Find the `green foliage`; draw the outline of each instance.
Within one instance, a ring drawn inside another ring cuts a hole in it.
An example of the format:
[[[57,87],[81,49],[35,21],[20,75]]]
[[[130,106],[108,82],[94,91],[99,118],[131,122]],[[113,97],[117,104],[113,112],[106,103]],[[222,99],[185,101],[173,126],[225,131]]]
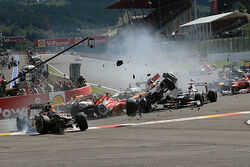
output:
[[[49,0],[45,3],[40,3],[34,0],[0,0],[0,32],[3,32],[3,36],[19,36],[23,35],[27,36],[28,40],[34,43],[34,40],[44,38],[58,37],[79,36],[83,36],[86,34],[82,34],[76,29],[86,29],[101,28],[113,25],[117,22],[119,14],[118,11],[105,9],[105,7],[115,1],[113,0]],[[48,23],[46,22],[45,13],[48,19],[51,29],[54,31],[51,35]],[[15,47],[15,44],[6,44],[6,46]],[[18,41],[18,46],[20,43]]]
[[[239,12],[244,13],[245,13],[246,9],[246,7],[241,3],[239,3],[238,8]]]
[[[208,6],[197,5],[197,12],[198,18],[208,16],[210,15],[210,7]]]
[[[111,91],[106,89],[91,85],[91,88],[92,94],[103,93],[108,93],[113,94],[115,93]]]

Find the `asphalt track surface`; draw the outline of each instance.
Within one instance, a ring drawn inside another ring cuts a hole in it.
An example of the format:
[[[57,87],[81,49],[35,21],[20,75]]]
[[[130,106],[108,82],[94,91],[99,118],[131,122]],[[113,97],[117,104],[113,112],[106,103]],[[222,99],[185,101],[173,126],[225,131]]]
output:
[[[143,115],[141,121],[134,118],[130,120],[126,115],[97,120],[89,121],[90,129],[84,132],[67,132],[63,135],[50,134],[46,135],[29,134],[12,136],[8,136],[4,135],[0,136],[0,158],[1,166],[7,167],[18,166],[87,166],[93,167],[98,166],[164,166],[177,167],[181,166],[226,167],[246,167],[250,166],[250,127],[244,123],[250,118],[249,112],[241,115],[236,113],[250,110],[250,94],[220,97],[218,102],[205,105],[198,110],[197,108],[192,109],[188,108],[175,110],[163,110]],[[128,126],[116,128],[114,127],[98,129],[93,129],[93,127],[111,125],[131,123],[141,123],[159,120],[173,120],[160,123],[150,124],[143,124],[135,126]],[[197,116],[203,116],[208,117],[205,119],[189,119]],[[5,123],[2,120],[1,124]]]
[[[101,166],[105,167],[116,166],[131,167],[135,166],[190,167],[196,166],[201,167],[250,167],[250,126],[244,123],[250,118],[250,94],[241,94],[239,95],[219,97],[218,102],[204,105],[200,109],[196,108],[186,108],[175,110],[162,110],[143,115],[141,121],[135,118],[129,119],[126,115],[96,120],[88,121],[90,129],[84,132],[77,131],[71,132],[67,132],[63,135],[50,134],[46,135],[28,134],[9,136],[9,132],[14,133],[14,120],[10,120],[0,121],[0,158],[1,166],[5,167],[51,166],[81,166],[92,167]],[[111,125],[130,124],[131,126],[116,127]]]
[[[138,61],[128,60],[123,60],[124,64],[120,66],[116,66],[116,60],[108,60],[110,61],[105,60],[95,59],[83,57],[81,61],[75,61],[75,56],[67,54],[58,56],[57,58],[50,60],[49,64],[55,67],[60,71],[65,74],[69,76],[69,67],[71,63],[81,63],[81,73],[86,79],[89,82],[108,87],[118,90],[125,89],[127,88],[129,83],[133,83],[137,82],[146,81],[155,74],[158,73],[161,75],[165,72],[173,72],[177,76],[178,80],[179,87],[187,88],[187,83],[190,82],[190,79],[194,79],[197,82],[207,82],[211,81],[216,80],[218,75],[218,71],[214,71],[211,75],[204,75],[202,76],[198,75],[194,75],[190,76],[187,68],[173,68],[171,64],[167,64],[167,61],[159,62],[152,61],[144,63]],[[45,60],[53,56],[53,54],[44,54],[38,56]],[[148,73],[152,76],[147,76]]]

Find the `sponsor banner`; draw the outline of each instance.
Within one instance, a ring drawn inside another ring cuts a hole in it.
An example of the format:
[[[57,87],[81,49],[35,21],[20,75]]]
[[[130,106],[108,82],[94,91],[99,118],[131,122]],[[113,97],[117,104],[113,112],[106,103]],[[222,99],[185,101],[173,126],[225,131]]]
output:
[[[65,99],[67,102],[72,100],[72,97],[76,95],[78,96],[79,95],[87,95],[91,94],[91,87],[90,85],[85,87],[83,88],[85,89],[81,88],[72,90],[65,91]]]
[[[0,118],[11,118],[15,117],[18,113],[22,115],[27,112],[27,106],[31,104],[40,104],[45,103],[50,100],[48,94],[38,94],[36,95],[32,95],[18,96],[5,98],[1,98],[0,101]]]
[[[49,39],[45,40],[45,45],[46,47],[59,46],[64,46],[71,45],[75,44],[75,38],[67,38],[63,39]]]
[[[15,37],[6,37],[4,38],[4,42],[10,42],[23,41],[27,40],[27,38],[23,36],[17,36]]]
[[[45,47],[45,40],[36,40],[35,42],[35,46],[38,47]]]
[[[20,96],[1,98],[0,99],[0,119],[15,118],[17,114],[21,114],[22,115],[27,112],[27,109],[28,105],[33,104],[43,104],[49,102],[47,101],[51,101],[57,104],[70,101],[74,95],[87,95],[91,94],[91,86],[87,86],[82,88],[72,90],[57,92],[41,94],[35,94]]]
[[[53,104],[61,104],[66,102],[65,97],[65,92],[63,91],[59,91],[61,92],[55,92],[49,93],[49,97],[50,101],[52,101]]]
[[[95,36],[97,37],[93,37],[95,41],[95,44],[104,44],[108,42],[108,36]],[[87,41],[86,41],[82,44],[86,44],[89,42]]]
[[[75,39],[75,43],[81,42],[80,41],[84,38],[81,37],[76,37]]]
[[[73,45],[78,42],[87,37],[74,37],[76,38],[72,38],[56,39],[45,39],[35,40],[35,47],[47,47],[64,46]],[[108,42],[108,36],[97,36],[92,38],[96,39],[95,40],[95,44],[104,44]],[[88,41],[84,41],[86,42],[83,42],[83,46],[84,45],[88,44]]]
[[[65,38],[63,39],[47,39],[35,40],[35,47],[48,47],[63,46],[71,45],[75,44],[75,38]]]

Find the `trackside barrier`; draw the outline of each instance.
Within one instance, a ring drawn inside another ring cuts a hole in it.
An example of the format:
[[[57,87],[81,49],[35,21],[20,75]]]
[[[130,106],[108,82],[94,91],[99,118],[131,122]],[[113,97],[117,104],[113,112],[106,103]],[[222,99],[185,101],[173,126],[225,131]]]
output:
[[[82,88],[65,91],[55,92],[40,94],[35,94],[19,96],[12,97],[0,98],[0,119],[2,119],[15,118],[17,114],[22,114],[26,112],[27,112],[27,106],[31,104],[43,104],[49,102],[47,101],[52,101],[54,105],[55,104],[58,104],[68,102],[71,100],[74,95],[87,95],[91,94],[91,86],[87,86]]]

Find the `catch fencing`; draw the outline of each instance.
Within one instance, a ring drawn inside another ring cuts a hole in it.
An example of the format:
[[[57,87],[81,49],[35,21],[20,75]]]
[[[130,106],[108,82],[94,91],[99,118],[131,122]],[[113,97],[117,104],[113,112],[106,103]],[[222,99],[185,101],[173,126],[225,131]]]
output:
[[[189,53],[193,55],[196,54],[211,54],[220,53],[239,52],[249,52],[250,50],[250,34],[249,32],[247,36],[234,37],[228,38],[222,38],[206,40],[188,41],[189,42],[185,41],[179,42],[184,46]]]

